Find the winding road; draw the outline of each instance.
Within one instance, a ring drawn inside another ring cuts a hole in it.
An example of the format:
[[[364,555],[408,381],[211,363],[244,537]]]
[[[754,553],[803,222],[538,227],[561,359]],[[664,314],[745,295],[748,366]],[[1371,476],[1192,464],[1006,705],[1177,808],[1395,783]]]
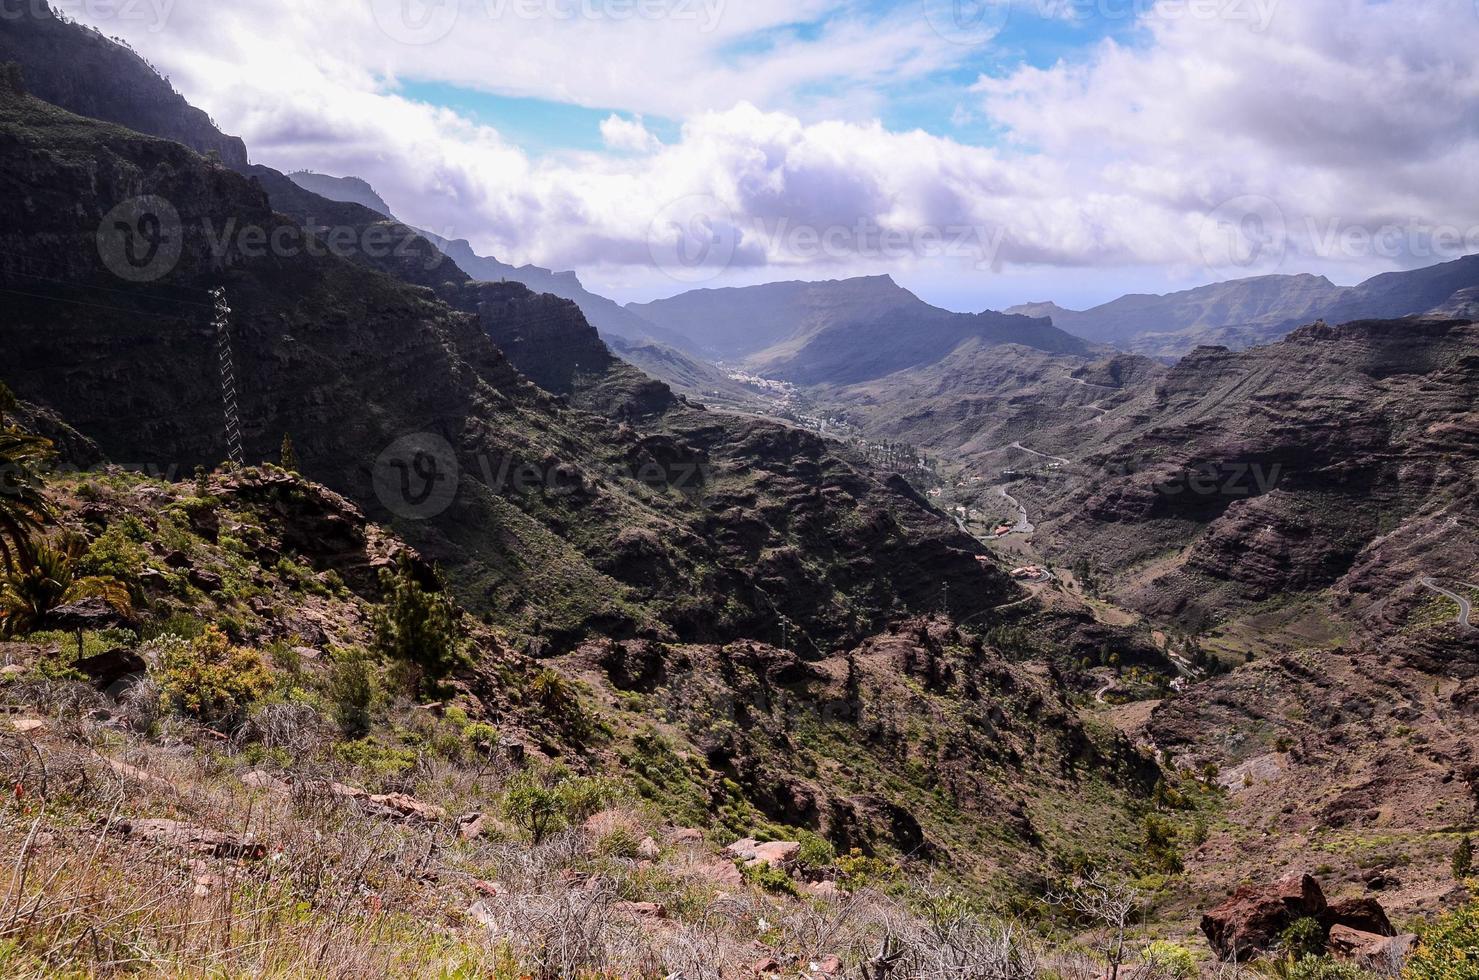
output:
[[[1422,585],[1455,601],[1459,605],[1458,625],[1465,628],[1474,628],[1471,621],[1472,613],[1472,604],[1469,599],[1438,584],[1436,579],[1429,577],[1420,579]],[[1467,583],[1458,583],[1468,588],[1477,588]]]
[[[1044,453],[1025,446],[1020,442],[1014,442],[1008,447],[1066,465],[1071,465],[1071,460],[1065,458]]]
[[[1008,533],[1025,534],[1032,534],[1035,530],[1035,525],[1030,521],[1027,509],[1013,496],[1008,492],[1006,487],[997,487],[998,495],[1007,501],[1018,510],[1018,518],[1016,524]]]

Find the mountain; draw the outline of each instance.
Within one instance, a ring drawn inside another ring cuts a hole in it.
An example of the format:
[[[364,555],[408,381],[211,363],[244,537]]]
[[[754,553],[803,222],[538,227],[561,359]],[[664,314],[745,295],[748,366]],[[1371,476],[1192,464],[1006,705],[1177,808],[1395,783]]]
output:
[[[358,177],[335,177],[310,171],[296,171],[286,176],[295,184],[327,200],[358,204],[387,218],[394,217],[390,208],[369,183]]]
[[[890,877],[924,861],[1017,896],[1060,849],[1126,861],[1140,798],[1155,784],[1156,764],[1122,738],[1075,716],[1072,684],[1057,668],[1109,648],[1128,664],[1165,665],[1145,640],[1077,616],[1040,611],[973,540],[900,478],[876,475],[836,445],[775,421],[704,412],[613,357],[575,303],[510,282],[476,282],[421,234],[359,203],[329,202],[268,168],[231,169],[180,144],[67,112],[6,85],[0,93],[0,338],[5,381],[26,401],[21,417],[94,462],[100,456],[118,468],[55,480],[68,530],[127,581],[147,643],[123,638],[126,669],[160,685],[141,710],[166,710],[175,752],[207,722],[227,727],[288,781],[316,793],[322,773],[345,774],[384,793],[328,792],[330,801],[363,800],[369,819],[441,820],[409,794],[444,794],[406,760],[429,759],[426,727],[480,720],[488,753],[457,773],[493,811],[515,812],[517,780],[602,777],[612,799],[638,799],[726,837],[826,835],[813,850],[857,848]],[[429,707],[412,665],[385,652],[379,617],[405,610],[375,572],[392,568],[402,538],[421,589],[446,579],[462,641]],[[224,465],[222,360],[230,360],[247,466]],[[132,847],[168,806],[136,782],[126,825],[100,824]],[[52,656],[44,630],[3,657],[46,684]],[[122,721],[133,760],[168,765],[145,724]],[[110,694],[87,695],[88,725],[124,709]],[[262,734],[277,716],[292,715],[293,751]],[[436,743],[460,759],[473,735],[450,727]],[[308,861],[307,836],[281,839],[287,862]],[[279,459],[287,436],[301,476],[257,460]],[[175,693],[207,676],[228,690]],[[141,214],[127,203],[141,197],[170,204]],[[480,765],[508,766],[494,789]],[[1065,820],[1063,800],[1093,800]],[[220,808],[192,819],[237,821]],[[737,872],[715,849],[726,882]],[[170,234],[150,243],[154,219]]]
[[[1055,325],[1078,336],[1124,350],[1162,358],[1180,357],[1200,345],[1244,349],[1277,340],[1298,326],[1320,319],[1337,324],[1360,319],[1394,318],[1428,312],[1446,303],[1457,291],[1479,285],[1479,256],[1471,256],[1423,269],[1382,274],[1353,287],[1339,287],[1324,278],[1310,275],[1273,275],[1224,282],[1164,295],[1128,295],[1085,311],[1068,310],[1050,302],[1028,303],[1008,309],[1008,313],[1051,318]]]
[[[208,287],[228,290],[243,436],[249,458],[270,458],[288,432],[307,471],[396,526],[447,569],[467,603],[562,643],[600,624],[610,634],[729,636],[771,630],[779,613],[821,648],[833,637],[856,636],[906,607],[927,608],[948,578],[979,613],[1012,590],[999,573],[976,562],[977,545],[906,490],[857,472],[819,439],[771,422],[713,416],[685,406],[661,386],[612,358],[574,304],[511,284],[455,281],[457,270],[432,248],[410,266],[446,265],[440,286],[410,285],[396,274],[396,260],[337,254],[270,203],[271,171],[248,179],[174,144],[65,113],[33,98],[11,95],[0,114],[5,182],[3,279],[16,298],[0,326],[8,380],[18,392],[67,418],[112,458],[188,468],[221,458],[220,402]],[[110,271],[97,245],[99,223],[121,202],[145,192],[170,200],[180,217],[180,256],[167,275],[152,282],[129,282]],[[443,447],[458,490],[432,520],[407,520],[380,467],[402,438],[420,432]],[[257,229],[277,246],[262,251],[245,235],[216,242],[216,229]],[[573,410],[526,379],[528,374],[591,411]],[[618,422],[658,414],[642,432]],[[356,205],[339,205],[370,221],[381,217]]]
[[[1031,448],[1069,458],[1062,481],[1044,486],[1042,542],[1105,567],[1148,569],[1125,580],[1123,603],[1158,615],[1216,619],[1260,602],[1329,590],[1364,613],[1409,607],[1424,595],[1422,576],[1461,576],[1479,560],[1479,519],[1473,460],[1479,457],[1479,326],[1466,319],[1412,318],[1303,327],[1276,344],[1241,352],[1202,347],[1131,393],[1092,426],[1065,426],[1033,433]],[[1390,643],[1390,632],[1376,629],[1372,642]]]
[[[1056,326],[1092,341],[1151,356],[1176,356],[1201,344],[1244,348],[1272,338],[1269,334],[1292,319],[1313,320],[1342,294],[1342,289],[1322,277],[1297,275],[1293,276],[1266,276],[1214,284],[1162,296],[1138,294],[1125,296],[1085,311],[1070,311],[1051,303],[1034,303],[1010,308],[1009,313],[1050,317]]]
[[[434,244],[473,279],[490,282],[510,281],[524,284],[536,292],[550,294],[575,302],[589,321],[606,337],[636,343],[659,338],[660,331],[611,300],[588,291],[573,271],[557,272],[531,265],[516,267],[487,256],[479,256],[468,241],[445,239],[429,232],[417,232]],[[303,188],[330,200],[359,204],[390,217],[390,209],[369,184],[357,178],[340,178],[308,172],[289,174],[290,179]]]
[[[823,282],[787,282],[736,288],[695,290],[664,300],[627,307],[660,328],[684,337],[688,345],[717,360],[736,363],[767,378],[805,385],[855,383],[938,362],[968,340],[978,340],[988,344],[1017,344],[1057,353],[1086,353],[1091,346],[1041,320],[988,312],[976,315],[952,313],[929,305],[885,275]]]
[[[222,134],[205,112],[191,105],[136,52],[94,30],[59,17],[45,0],[36,0],[6,12],[0,30],[0,63],[12,62],[22,66],[24,83],[35,96],[79,115],[110,120],[137,131],[179,142],[202,154],[216,154],[226,166],[240,170],[249,164],[245,145],[239,138]]]

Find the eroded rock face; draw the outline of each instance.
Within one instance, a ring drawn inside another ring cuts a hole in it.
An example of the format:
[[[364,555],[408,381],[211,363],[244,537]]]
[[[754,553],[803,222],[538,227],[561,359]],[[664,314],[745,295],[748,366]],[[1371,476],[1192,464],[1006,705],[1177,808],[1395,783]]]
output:
[[[1363,965],[1375,965],[1378,951],[1384,956],[1394,949],[1403,949],[1383,907],[1375,900],[1365,896],[1328,903],[1317,881],[1309,874],[1295,873],[1266,886],[1244,886],[1202,918],[1201,927],[1215,951],[1222,959],[1240,961],[1271,949],[1285,930],[1301,919],[1314,919],[1324,930],[1330,952],[1362,959]]]
[[[1204,915],[1200,926],[1213,949],[1222,959],[1242,961],[1273,946],[1282,932],[1300,918],[1318,918],[1326,907],[1326,901],[1317,881],[1309,874],[1293,874],[1267,886],[1242,886],[1224,902]]]

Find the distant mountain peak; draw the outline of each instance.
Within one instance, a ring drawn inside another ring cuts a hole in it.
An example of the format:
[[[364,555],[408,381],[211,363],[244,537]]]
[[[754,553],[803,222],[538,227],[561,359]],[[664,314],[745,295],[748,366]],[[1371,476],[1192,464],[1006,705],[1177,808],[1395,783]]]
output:
[[[286,175],[297,185],[322,197],[335,201],[360,204],[387,217],[394,217],[391,208],[366,180],[353,176],[337,177],[306,170],[302,170]]]

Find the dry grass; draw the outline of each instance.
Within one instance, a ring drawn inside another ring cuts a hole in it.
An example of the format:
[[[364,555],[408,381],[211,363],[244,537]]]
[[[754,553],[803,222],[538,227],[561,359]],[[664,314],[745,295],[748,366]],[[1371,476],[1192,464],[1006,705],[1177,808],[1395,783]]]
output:
[[[978,916],[918,882],[907,901],[866,889],[825,899],[795,898],[714,881],[711,845],[667,845],[655,862],[605,848],[602,834],[579,827],[553,834],[538,845],[498,834],[463,841],[455,817],[473,811],[493,814],[515,767],[492,757],[455,762],[428,752],[407,771],[377,779],[334,760],[323,742],[334,735],[311,710],[283,705],[258,712],[228,738],[175,718],[151,716],[147,700],[110,706],[82,685],[56,684],[7,689],[5,699],[48,722],[44,734],[0,738],[0,777],[23,788],[0,799],[0,975],[22,977],[168,976],[546,978],[664,977],[704,980],[754,976],[756,962],[773,956],[786,976],[816,976],[810,965],[836,955],[853,978],[1033,980],[1050,965],[1064,979],[1097,976],[1089,965],[1053,956],[1022,930]],[[171,818],[264,847],[259,859],[224,859],[125,832],[132,820]],[[409,794],[447,808],[449,819],[435,822],[399,821],[331,790],[335,780]],[[663,839],[662,815],[628,804],[601,824]],[[248,787],[240,778],[265,756],[280,761],[275,785]],[[660,902],[663,916],[640,915],[624,902]]]

